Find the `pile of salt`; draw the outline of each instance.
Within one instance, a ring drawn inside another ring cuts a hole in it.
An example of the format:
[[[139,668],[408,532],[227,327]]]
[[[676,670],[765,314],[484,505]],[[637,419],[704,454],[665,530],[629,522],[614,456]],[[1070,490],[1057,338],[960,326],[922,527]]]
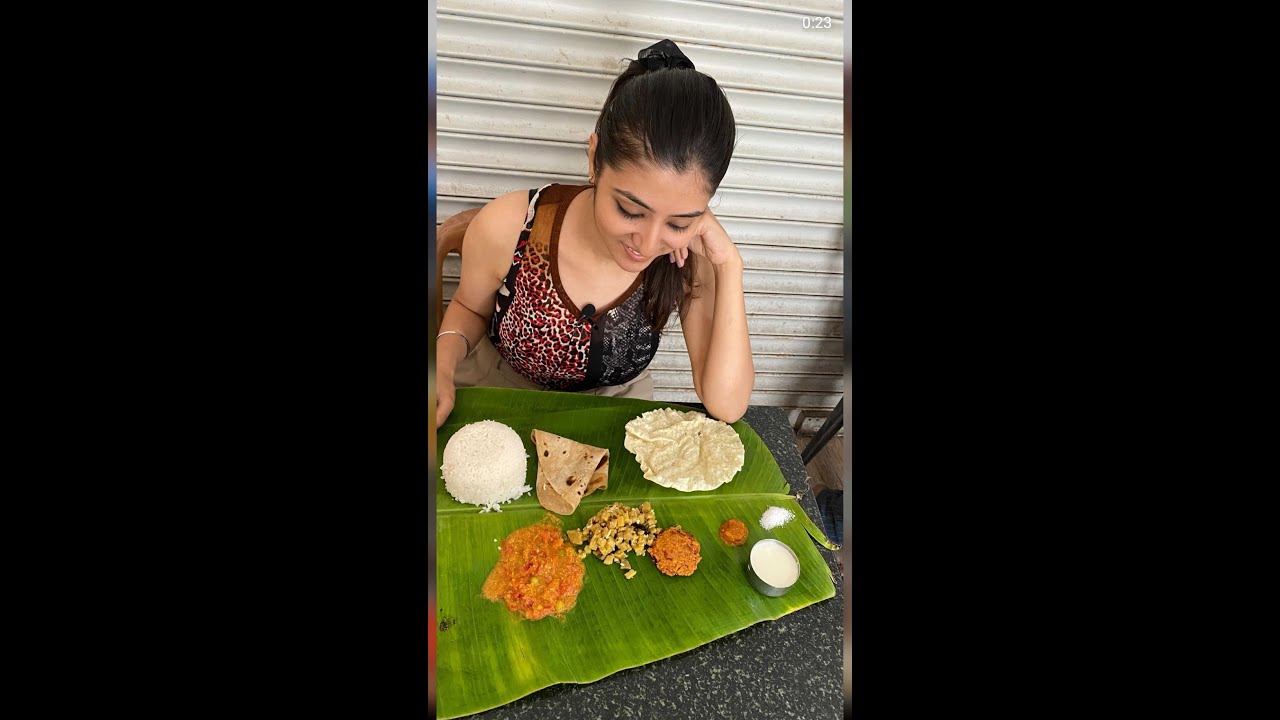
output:
[[[775,506],[770,506],[762,515],[760,523],[763,529],[772,529],[787,523],[794,517],[793,513],[787,509]]]

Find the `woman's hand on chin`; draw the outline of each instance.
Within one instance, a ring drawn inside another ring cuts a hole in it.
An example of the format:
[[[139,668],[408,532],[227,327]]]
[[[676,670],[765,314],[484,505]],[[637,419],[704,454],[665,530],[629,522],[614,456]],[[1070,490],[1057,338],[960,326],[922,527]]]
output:
[[[694,235],[693,239],[686,248],[675,250],[668,254],[671,261],[682,267],[690,251],[704,258],[714,266],[718,267],[733,263],[740,266],[742,261],[737,248],[712,212],[708,210],[695,221],[695,227],[690,230]]]

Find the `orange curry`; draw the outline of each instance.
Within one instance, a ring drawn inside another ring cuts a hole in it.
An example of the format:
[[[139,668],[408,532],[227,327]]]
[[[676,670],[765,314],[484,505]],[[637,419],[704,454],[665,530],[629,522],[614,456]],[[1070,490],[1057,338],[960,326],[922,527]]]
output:
[[[542,522],[513,532],[500,542],[500,559],[484,583],[483,594],[488,600],[503,600],[509,609],[530,620],[537,620],[550,615],[562,616],[573,608],[583,583],[584,565],[573,547],[562,539],[559,527],[549,522]]]

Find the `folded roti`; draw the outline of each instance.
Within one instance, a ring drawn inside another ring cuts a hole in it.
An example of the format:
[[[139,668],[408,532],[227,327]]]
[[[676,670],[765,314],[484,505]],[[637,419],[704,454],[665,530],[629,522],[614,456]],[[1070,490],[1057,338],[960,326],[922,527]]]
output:
[[[562,515],[569,515],[575,511],[583,497],[597,490],[607,487],[609,450],[591,446],[554,434],[535,429],[530,433],[537,450],[538,471],[537,476],[537,495],[541,505],[552,512]]]

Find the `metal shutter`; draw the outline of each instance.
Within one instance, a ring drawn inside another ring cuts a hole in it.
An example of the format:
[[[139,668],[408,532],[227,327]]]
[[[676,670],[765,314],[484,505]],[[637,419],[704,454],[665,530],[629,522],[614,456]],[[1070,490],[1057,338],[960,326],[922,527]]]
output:
[[[439,0],[437,19],[437,221],[515,189],[531,188],[550,182],[585,183],[585,145],[612,80],[621,70],[620,62],[659,39],[670,38],[722,86],[734,109],[740,139],[730,168],[711,206],[745,257],[746,307],[757,376],[751,403],[787,407],[794,423],[801,410],[825,413],[841,398],[843,363],[843,11],[842,3],[829,0],[702,2],[683,0],[648,0],[644,3],[550,0]],[[664,337],[652,367],[658,401],[696,401],[684,341],[675,320]],[[444,268],[444,297],[448,301],[458,280],[458,261],[454,255]],[[831,29],[804,29],[804,16],[831,16]]]

